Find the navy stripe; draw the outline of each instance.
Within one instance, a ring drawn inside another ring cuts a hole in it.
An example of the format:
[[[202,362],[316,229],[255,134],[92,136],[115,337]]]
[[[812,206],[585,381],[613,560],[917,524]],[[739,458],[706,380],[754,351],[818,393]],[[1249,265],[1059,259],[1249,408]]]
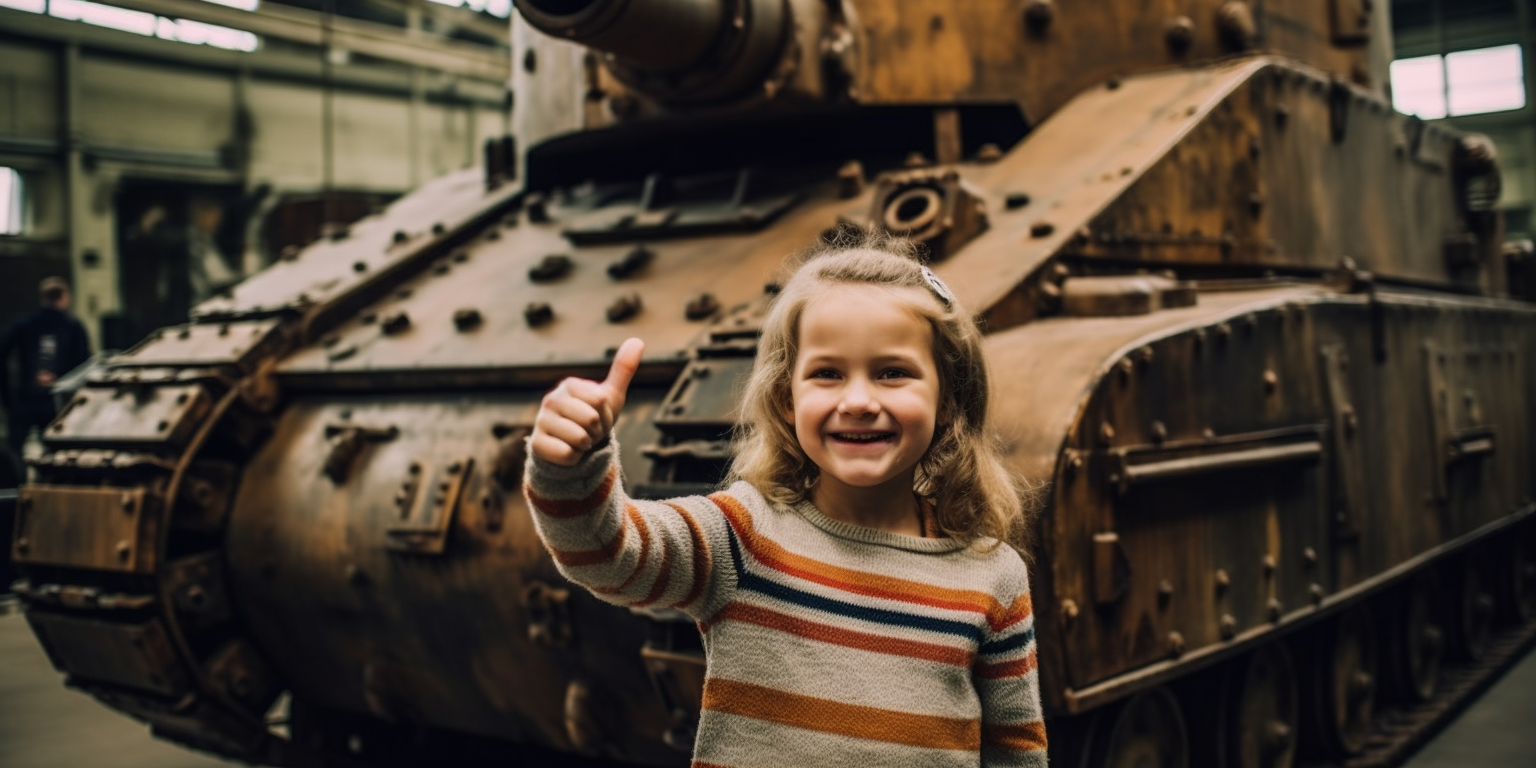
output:
[[[954,635],[976,642],[980,642],[981,632],[979,627],[964,622],[950,621],[848,603],[805,592],[770,580],[743,569],[738,574],[739,587],[802,606],[825,612],[872,622],[913,628]]]
[[[734,567],[738,577],[738,583],[744,568],[736,532],[729,516],[724,516],[726,523],[726,531],[728,535],[728,542]]]
[[[1000,654],[1019,649],[1034,641],[1035,637],[1035,628],[1031,627],[1024,631],[1005,639],[981,645],[980,654]]]

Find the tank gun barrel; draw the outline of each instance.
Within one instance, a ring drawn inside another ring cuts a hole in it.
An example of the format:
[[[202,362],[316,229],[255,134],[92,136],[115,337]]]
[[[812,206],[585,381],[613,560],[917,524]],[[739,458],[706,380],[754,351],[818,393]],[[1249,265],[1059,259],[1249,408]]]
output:
[[[732,96],[758,82],[783,48],[790,15],[785,0],[513,0],[521,16],[531,26],[552,37],[567,40],[611,56],[608,67],[624,82],[664,101],[699,101]]]
[[[519,12],[530,25],[551,36],[569,40],[612,55],[639,69],[661,72],[677,71],[695,63],[707,52],[720,32],[726,10],[721,0],[514,0]]]

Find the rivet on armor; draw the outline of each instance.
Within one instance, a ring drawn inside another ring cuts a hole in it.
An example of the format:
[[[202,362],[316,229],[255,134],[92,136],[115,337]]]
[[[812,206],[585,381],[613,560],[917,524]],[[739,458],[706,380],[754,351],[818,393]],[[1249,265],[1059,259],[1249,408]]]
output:
[[[129,514],[133,513],[135,509],[135,505],[134,496],[125,493],[119,502],[123,510]]]
[[[409,235],[403,230],[396,230],[393,234],[392,239],[395,244],[405,243],[409,239]]]
[[[1278,375],[1273,369],[1266,369],[1263,375],[1264,389],[1267,394],[1274,394],[1278,386]]]
[[[1255,192],[1250,195],[1248,199],[1250,214],[1256,218],[1262,215],[1265,203],[1265,199],[1262,194]]]
[[[923,167],[931,164],[929,160],[922,152],[912,151],[904,158],[904,165],[909,168]]]
[[[609,264],[606,271],[610,278],[617,280],[627,278],[642,269],[652,261],[654,257],[653,251],[641,245],[636,245],[620,259]]]
[[[1283,604],[1277,599],[1273,598],[1268,601],[1267,608],[1267,613],[1268,617],[1271,622],[1278,622],[1284,615]]]
[[[444,224],[440,222],[435,222],[431,227],[431,231],[434,236],[440,236],[446,232],[446,228]]]
[[[1028,206],[1032,200],[1030,194],[1019,192],[1014,192],[1006,195],[1004,203],[1007,210],[1016,210]]]
[[[1024,20],[1027,27],[1032,33],[1039,34],[1048,28],[1054,18],[1055,10],[1053,0],[1030,0],[1024,11]]]
[[[1161,443],[1166,440],[1168,433],[1167,427],[1163,422],[1154,420],[1151,426],[1151,436],[1154,442]]]
[[[1214,585],[1218,594],[1223,593],[1227,590],[1230,585],[1230,577],[1225,569],[1219,569],[1215,572]]]
[[[18,553],[25,554],[29,552],[30,548],[30,540],[26,537],[19,537],[15,543],[15,548]]]
[[[1003,150],[995,143],[989,142],[981,145],[978,149],[975,157],[977,161],[990,163],[999,160],[1003,157]]]
[[[1252,44],[1257,32],[1256,24],[1252,12],[1247,3],[1234,0],[1222,5],[1217,12],[1217,26],[1218,34],[1226,50],[1230,52],[1241,52],[1247,50]]]
[[[280,260],[289,262],[296,261],[300,252],[300,248],[296,245],[288,245],[281,250],[279,256]]]
[[[1054,231],[1054,225],[1048,222],[1038,222],[1031,226],[1030,233],[1032,237],[1039,238],[1049,237]]]
[[[639,313],[642,307],[641,298],[637,292],[617,298],[606,310],[606,317],[610,323],[619,323],[630,319]]]
[[[528,272],[530,280],[537,282],[548,282],[561,278],[571,271],[573,264],[572,260],[569,256],[562,254],[551,254],[543,257],[535,266],[530,268]]]
[[[441,262],[436,264],[435,264],[432,271],[435,276],[443,276],[449,273],[450,269],[449,263],[445,262]]]
[[[1099,432],[1099,439],[1102,444],[1106,445],[1110,444],[1115,436],[1115,428],[1108,422],[1103,422],[1100,427]]]
[[[1316,564],[1318,559],[1318,552],[1312,547],[1309,546],[1303,549],[1303,556],[1304,560],[1308,566],[1312,566]]]
[[[705,319],[714,315],[720,308],[719,302],[713,294],[706,292],[701,294],[689,301],[685,307],[685,315],[686,319],[695,321]]]
[[[471,308],[464,308],[456,311],[453,316],[453,322],[456,329],[462,332],[472,330],[480,326],[483,319],[481,314],[477,309]]]
[[[1141,365],[1144,368],[1150,365],[1154,359],[1155,355],[1153,348],[1149,346],[1142,346],[1136,352],[1136,359]]]
[[[1346,437],[1353,437],[1356,433],[1358,429],[1358,417],[1352,406],[1347,405],[1342,409],[1343,417],[1343,432]]]
[[[1174,588],[1170,580],[1166,579],[1161,579],[1157,588],[1158,599],[1161,604],[1166,604],[1171,598],[1174,592]]]
[[[1219,621],[1219,628],[1220,634],[1223,639],[1230,639],[1236,634],[1237,624],[1235,617],[1229,614],[1223,614]]]
[[[1079,611],[1077,604],[1072,599],[1062,600],[1060,609],[1063,622],[1069,627],[1071,626],[1078,616]]]
[[[553,319],[553,313],[551,305],[545,302],[531,302],[525,307],[524,314],[525,320],[530,327],[538,327],[546,324]]]
[[[129,542],[125,540],[119,541],[116,547],[116,553],[119,560],[125,561],[129,559],[132,553],[132,548]]]
[[[1169,633],[1167,637],[1169,652],[1174,657],[1182,656],[1186,648],[1186,643],[1183,636],[1180,632],[1174,631]]]
[[[1128,358],[1122,358],[1116,365],[1116,369],[1119,375],[1119,379],[1122,383],[1126,383],[1130,381],[1131,375],[1134,369],[1134,363]]]
[[[1069,476],[1074,476],[1083,469],[1083,460],[1081,456],[1074,454],[1069,460],[1066,466],[1066,469]]]
[[[359,273],[367,271],[368,267],[366,262],[360,260],[354,262],[352,266],[353,271]]]
[[[842,165],[837,172],[837,176],[839,184],[839,195],[844,199],[858,196],[863,191],[866,182],[864,170],[862,164],[856,160],[850,160]]]
[[[169,429],[169,421],[161,420],[157,425],[157,431],[165,431]]]
[[[532,74],[537,71],[537,53],[535,49],[529,48],[525,53],[522,60],[522,66],[525,72]]]
[[[1313,604],[1320,604],[1324,600],[1326,593],[1323,587],[1320,584],[1314,583],[1310,585],[1309,591]]]
[[[385,316],[381,321],[381,329],[384,334],[389,335],[396,335],[404,332],[410,328],[411,322],[408,313],[402,310]]]
[[[1277,568],[1277,559],[1272,555],[1267,554],[1263,557],[1261,562],[1264,574],[1267,577],[1272,576]]]
[[[1225,341],[1231,336],[1232,330],[1230,324],[1225,322],[1216,324],[1215,328],[1216,336],[1219,341]]]
[[[547,223],[551,220],[548,211],[547,203],[543,196],[538,194],[530,194],[525,201],[525,208],[529,222],[538,224]]]
[[[1191,19],[1186,16],[1177,16],[1169,21],[1165,29],[1164,37],[1165,43],[1171,52],[1177,55],[1181,55],[1189,49],[1193,41],[1194,25]]]
[[[1290,115],[1289,109],[1283,105],[1278,105],[1273,112],[1273,117],[1274,123],[1277,128],[1283,128],[1287,125]]]

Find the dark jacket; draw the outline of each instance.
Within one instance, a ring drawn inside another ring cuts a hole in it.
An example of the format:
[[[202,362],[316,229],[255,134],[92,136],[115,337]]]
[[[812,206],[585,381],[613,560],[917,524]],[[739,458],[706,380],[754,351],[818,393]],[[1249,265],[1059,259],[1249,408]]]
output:
[[[89,340],[82,324],[68,312],[50,307],[41,307],[19,317],[0,337],[0,373],[15,352],[19,364],[16,393],[9,392],[7,386],[0,386],[0,393],[8,407],[13,404],[13,393],[17,402],[48,398],[47,388],[38,385],[37,378],[40,371],[52,371],[56,380],[90,358]]]

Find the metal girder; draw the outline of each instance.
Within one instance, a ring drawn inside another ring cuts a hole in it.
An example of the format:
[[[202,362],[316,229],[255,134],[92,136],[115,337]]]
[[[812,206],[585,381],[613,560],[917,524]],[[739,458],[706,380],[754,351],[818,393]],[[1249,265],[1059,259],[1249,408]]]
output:
[[[425,35],[407,29],[334,16],[330,21],[330,45],[353,52],[448,73],[495,81],[506,80],[510,75],[510,55],[501,51],[478,51],[463,43]],[[261,35],[318,46],[324,44],[323,16],[315,12],[285,6],[265,5],[255,13],[207,3],[181,0],[114,0],[114,5],[134,10],[246,30]]]

